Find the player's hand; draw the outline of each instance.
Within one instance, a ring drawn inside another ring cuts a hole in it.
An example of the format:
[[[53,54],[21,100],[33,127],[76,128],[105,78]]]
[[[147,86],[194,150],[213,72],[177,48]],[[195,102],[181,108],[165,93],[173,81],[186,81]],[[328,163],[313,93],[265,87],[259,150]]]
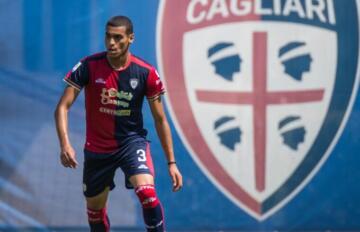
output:
[[[173,192],[179,191],[183,185],[182,176],[179,170],[178,169],[176,164],[175,163],[173,164],[169,164],[169,173],[172,180],[173,186]]]
[[[67,146],[63,148],[62,147],[60,154],[60,158],[61,162],[64,167],[75,168],[77,167],[78,163],[76,160],[76,155],[74,150],[71,146]]]

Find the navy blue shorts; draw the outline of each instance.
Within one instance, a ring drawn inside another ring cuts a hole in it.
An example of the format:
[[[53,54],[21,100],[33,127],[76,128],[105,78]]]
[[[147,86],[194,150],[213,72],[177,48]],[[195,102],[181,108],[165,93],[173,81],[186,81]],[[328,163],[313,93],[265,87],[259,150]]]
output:
[[[97,195],[102,192],[106,187],[110,187],[110,191],[115,188],[114,178],[116,170],[120,167],[125,175],[125,184],[126,188],[133,188],[128,179],[132,176],[138,174],[150,174],[154,176],[154,170],[150,152],[149,141],[145,140],[140,140],[129,143],[117,151],[110,154],[103,154],[95,153],[85,150],[84,151],[83,187],[84,195],[87,197],[92,197]]]

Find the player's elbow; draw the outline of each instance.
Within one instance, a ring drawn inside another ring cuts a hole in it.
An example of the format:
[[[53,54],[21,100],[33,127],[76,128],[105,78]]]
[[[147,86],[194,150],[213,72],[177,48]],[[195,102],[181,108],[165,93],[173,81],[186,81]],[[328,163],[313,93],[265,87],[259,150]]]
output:
[[[54,113],[53,113],[55,121],[58,120],[60,112],[59,105],[58,105],[54,111]]]
[[[159,118],[155,118],[155,126],[158,128],[168,127],[168,122],[166,118],[167,117],[157,117]]]
[[[160,125],[167,122],[166,117],[163,115],[157,114],[159,115],[154,115],[154,120],[155,124]]]

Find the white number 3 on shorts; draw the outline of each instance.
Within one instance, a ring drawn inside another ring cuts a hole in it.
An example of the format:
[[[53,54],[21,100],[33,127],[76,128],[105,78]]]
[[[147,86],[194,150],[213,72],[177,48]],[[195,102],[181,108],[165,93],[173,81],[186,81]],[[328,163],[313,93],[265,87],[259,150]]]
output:
[[[138,149],[137,152],[138,156],[139,154],[138,161],[142,162],[146,161],[146,154],[144,150],[142,149]]]

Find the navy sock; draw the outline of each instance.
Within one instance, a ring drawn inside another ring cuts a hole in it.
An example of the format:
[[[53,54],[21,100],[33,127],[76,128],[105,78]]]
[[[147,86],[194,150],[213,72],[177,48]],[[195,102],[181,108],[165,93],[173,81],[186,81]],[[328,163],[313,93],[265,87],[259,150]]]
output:
[[[152,208],[143,208],[143,215],[146,226],[148,232],[163,232],[164,230],[164,221],[162,209],[160,202],[158,203],[156,207]]]

